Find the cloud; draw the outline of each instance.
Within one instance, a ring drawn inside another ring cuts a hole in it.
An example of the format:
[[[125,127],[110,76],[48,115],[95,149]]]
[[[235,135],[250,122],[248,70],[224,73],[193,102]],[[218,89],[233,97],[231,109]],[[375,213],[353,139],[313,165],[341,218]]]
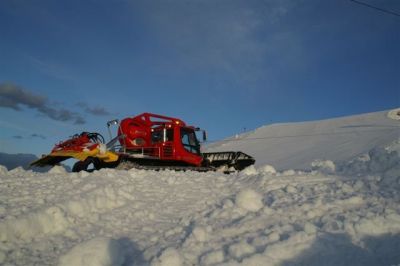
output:
[[[31,138],[39,138],[43,140],[47,139],[47,137],[43,135],[35,133],[32,134],[28,137]],[[26,137],[19,135],[14,135],[16,136],[12,136],[12,138],[20,140],[23,139],[27,138]]]
[[[0,106],[13,109],[20,112],[20,105],[24,105],[28,107],[33,109],[37,108],[44,107],[47,101],[45,97],[39,95],[35,95],[29,92],[24,90],[21,88],[12,84],[0,84]]]
[[[84,109],[84,111],[90,114],[97,116],[107,116],[111,115],[111,112],[110,112],[103,107],[98,107],[100,106],[95,107],[91,107],[87,104],[83,102],[80,102],[76,105]]]
[[[21,111],[21,106],[25,106],[29,108],[37,110],[39,113],[57,121],[62,121],[64,122],[71,121],[75,124],[84,124],[85,122],[84,118],[80,114],[61,108],[55,108],[50,105],[48,99],[44,96],[32,93],[26,90],[19,86],[9,83],[2,83],[0,86],[0,107],[8,108],[13,109],[17,111]]]
[[[35,134],[31,134],[31,137],[34,138],[39,138],[44,140],[45,138],[46,140],[46,136],[39,134],[33,133]]]

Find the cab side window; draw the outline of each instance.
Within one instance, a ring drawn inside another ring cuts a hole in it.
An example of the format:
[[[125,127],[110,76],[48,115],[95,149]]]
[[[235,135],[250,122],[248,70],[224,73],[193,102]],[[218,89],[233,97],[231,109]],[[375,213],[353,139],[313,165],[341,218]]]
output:
[[[200,154],[200,146],[196,138],[194,131],[184,130],[186,129],[181,129],[181,141],[184,148],[191,153]]]

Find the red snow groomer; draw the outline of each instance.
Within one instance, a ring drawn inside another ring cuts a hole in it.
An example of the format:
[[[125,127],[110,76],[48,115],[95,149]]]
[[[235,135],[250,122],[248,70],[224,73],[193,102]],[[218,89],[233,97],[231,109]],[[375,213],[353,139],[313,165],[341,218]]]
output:
[[[55,165],[69,158],[74,158],[78,160],[73,167],[73,172],[97,170],[103,168],[109,168],[128,169],[133,168],[158,170],[162,169],[208,171],[221,169],[226,172],[241,170],[255,163],[254,158],[242,152],[218,152],[202,153],[196,132],[201,132],[204,142],[206,138],[206,131],[188,125],[180,119],[149,113],[144,113],[134,117],[122,119],[121,123],[117,120],[108,121],[107,125],[111,140],[106,144],[101,134],[84,132],[73,136],[69,139],[56,144],[50,154],[44,156],[31,164],[31,166],[40,166]],[[118,126],[118,135],[112,139],[110,128],[113,124]]]

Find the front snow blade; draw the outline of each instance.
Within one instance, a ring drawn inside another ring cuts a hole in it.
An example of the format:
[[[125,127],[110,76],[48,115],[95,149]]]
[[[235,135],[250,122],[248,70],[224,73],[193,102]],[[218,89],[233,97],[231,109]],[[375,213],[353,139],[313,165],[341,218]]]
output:
[[[65,151],[61,150],[62,151],[55,151],[35,161],[30,164],[32,166],[36,166],[43,167],[48,165],[53,166],[61,162],[70,158],[73,158],[79,161],[84,161],[88,158],[97,158],[100,162],[111,163],[118,161],[119,155],[113,152],[109,151],[101,151],[98,147],[92,150],[80,151],[73,151],[69,150]]]
[[[35,166],[39,167],[52,166],[56,165],[63,161],[68,159],[72,157],[70,156],[64,156],[56,155],[48,154],[50,155],[45,155],[43,156],[39,159],[31,163],[30,166]]]
[[[240,152],[227,151],[229,152],[215,152],[203,153],[203,157],[208,161],[209,165],[210,166],[218,168],[227,166],[226,167],[230,168],[232,167],[237,170],[240,171],[249,166],[254,164],[256,160],[252,157],[244,153],[239,151]]]
[[[60,163],[61,162],[70,158],[74,158],[81,161],[85,160],[88,156],[92,156],[99,152],[98,151],[97,149],[92,151],[87,152],[81,151],[68,151],[62,150],[58,151],[54,151],[47,155],[41,156],[43,157],[31,163],[30,165],[33,166],[45,167],[46,166],[53,166]]]

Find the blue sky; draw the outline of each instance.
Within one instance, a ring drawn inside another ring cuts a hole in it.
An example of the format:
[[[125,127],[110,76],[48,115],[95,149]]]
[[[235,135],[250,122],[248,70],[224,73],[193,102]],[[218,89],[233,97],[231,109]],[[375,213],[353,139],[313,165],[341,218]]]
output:
[[[55,142],[82,131],[96,131],[106,135],[106,121],[115,118],[123,118],[145,112],[151,112],[178,117],[191,124],[207,129],[211,140],[219,139],[267,124],[321,119],[390,109],[400,106],[400,18],[365,7],[348,0],[323,1],[317,0],[259,0],[242,1],[230,0],[185,0],[145,1],[131,0],[108,1],[2,0],[0,7],[0,152],[41,154],[49,151]],[[400,13],[400,0],[364,0],[364,2]]]

